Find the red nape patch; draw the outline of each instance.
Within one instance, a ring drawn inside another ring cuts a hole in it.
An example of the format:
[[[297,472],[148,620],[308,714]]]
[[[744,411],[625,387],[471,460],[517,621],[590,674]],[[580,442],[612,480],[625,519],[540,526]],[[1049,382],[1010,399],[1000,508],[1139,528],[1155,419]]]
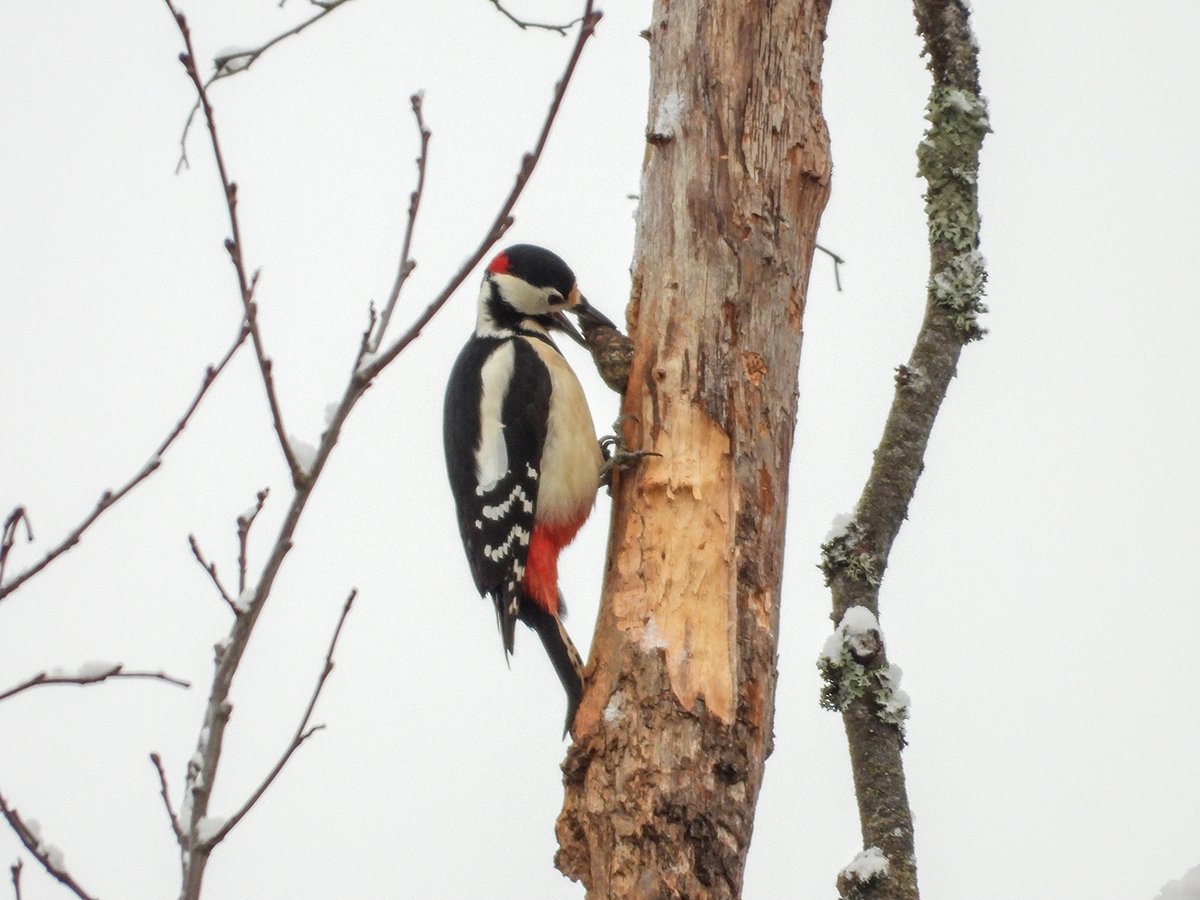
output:
[[[487,267],[488,272],[494,274],[505,274],[508,272],[509,262],[507,254],[502,252],[495,257]]]
[[[539,525],[534,527],[525,564],[525,575],[522,583],[526,593],[539,607],[553,615],[558,616],[557,561],[561,549],[572,541],[583,523],[582,518],[579,522],[559,526]]]

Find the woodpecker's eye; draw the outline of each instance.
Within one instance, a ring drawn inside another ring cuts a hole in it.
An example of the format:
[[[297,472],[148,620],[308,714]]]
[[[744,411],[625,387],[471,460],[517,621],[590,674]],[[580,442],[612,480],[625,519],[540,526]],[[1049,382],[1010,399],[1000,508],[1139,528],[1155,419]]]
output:
[[[556,305],[566,302],[560,292],[554,289],[548,289],[546,297],[549,305]]]

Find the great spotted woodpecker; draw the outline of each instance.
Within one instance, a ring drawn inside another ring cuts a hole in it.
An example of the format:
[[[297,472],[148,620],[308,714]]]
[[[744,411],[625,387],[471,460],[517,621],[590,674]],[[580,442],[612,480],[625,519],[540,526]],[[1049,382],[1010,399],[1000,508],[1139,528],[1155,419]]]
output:
[[[557,329],[584,343],[563,310],[612,326],[580,294],[573,271],[556,254],[536,246],[519,244],[502,251],[488,265],[480,290],[476,327],[451,370],[444,405],[444,448],[461,537],[477,589],[493,601],[506,656],[513,652],[515,622],[519,619],[538,633],[568,697],[566,731],[570,728],[582,691],[582,662],[561,621],[566,609],[556,580],[559,552],[572,541],[592,510],[604,461],[589,408],[578,380],[550,336]]]

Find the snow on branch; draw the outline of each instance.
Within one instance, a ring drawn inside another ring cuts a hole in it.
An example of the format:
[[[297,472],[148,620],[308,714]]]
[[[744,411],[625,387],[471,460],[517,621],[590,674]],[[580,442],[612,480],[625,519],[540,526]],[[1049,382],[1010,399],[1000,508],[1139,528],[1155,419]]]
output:
[[[277,35],[260,45],[250,48],[228,47],[217,53],[213,60],[214,71],[204,83],[204,89],[210,87],[217,81],[246,71],[270,49],[286,39],[298,35],[350,0],[310,0],[311,4],[321,10],[317,13],[294,27]],[[176,168],[176,173],[191,166],[187,154],[187,138],[196,115],[201,109],[201,100],[197,99],[187,117],[180,139],[180,155]],[[280,7],[285,4],[281,0]]]
[[[926,286],[925,315],[908,362],[896,368],[894,398],[869,475],[853,516],[839,523],[822,548],[822,568],[831,591],[837,631],[827,642],[819,664],[826,681],[821,703],[843,713],[865,845],[877,849],[890,865],[865,882],[855,880],[852,897],[874,900],[914,900],[918,897],[912,824],[901,755],[909,697],[899,689],[900,669],[889,662],[878,626],[879,593],[892,547],[912,500],[936,418],[965,345],[985,334],[979,322],[986,274],[979,249],[978,170],[981,143],[990,129],[979,83],[976,43],[970,28],[968,4],[962,0],[914,0],[914,9],[933,81],[926,116],[930,125],[918,148],[919,169],[929,185],[925,194],[931,271]],[[838,887],[848,880],[844,871]]]
[[[46,872],[62,884],[81,900],[95,900],[94,896],[85,891],[65,868],[64,855],[60,849],[44,840],[41,835],[41,829],[37,821],[32,819],[23,819],[15,808],[10,805],[4,796],[0,793],[0,813],[21,842],[40,864]],[[20,863],[12,868],[13,881],[19,892]]]
[[[73,671],[56,668],[38,673],[13,687],[0,691],[0,702],[35,687],[58,685],[68,685],[85,686],[99,683],[114,679],[145,679],[159,681],[184,688],[190,688],[190,683],[162,672],[136,671],[126,671],[123,664],[99,661],[87,661]]]

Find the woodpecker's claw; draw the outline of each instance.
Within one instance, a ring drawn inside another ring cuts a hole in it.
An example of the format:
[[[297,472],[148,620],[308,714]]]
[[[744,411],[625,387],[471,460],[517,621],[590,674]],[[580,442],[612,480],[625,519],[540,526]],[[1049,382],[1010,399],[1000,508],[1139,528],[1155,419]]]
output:
[[[599,441],[604,460],[600,475],[600,487],[606,487],[611,491],[613,470],[624,471],[630,469],[647,456],[662,457],[660,452],[645,450],[630,450],[624,444],[622,424],[631,416],[622,415],[613,424],[613,434],[604,436]]]

